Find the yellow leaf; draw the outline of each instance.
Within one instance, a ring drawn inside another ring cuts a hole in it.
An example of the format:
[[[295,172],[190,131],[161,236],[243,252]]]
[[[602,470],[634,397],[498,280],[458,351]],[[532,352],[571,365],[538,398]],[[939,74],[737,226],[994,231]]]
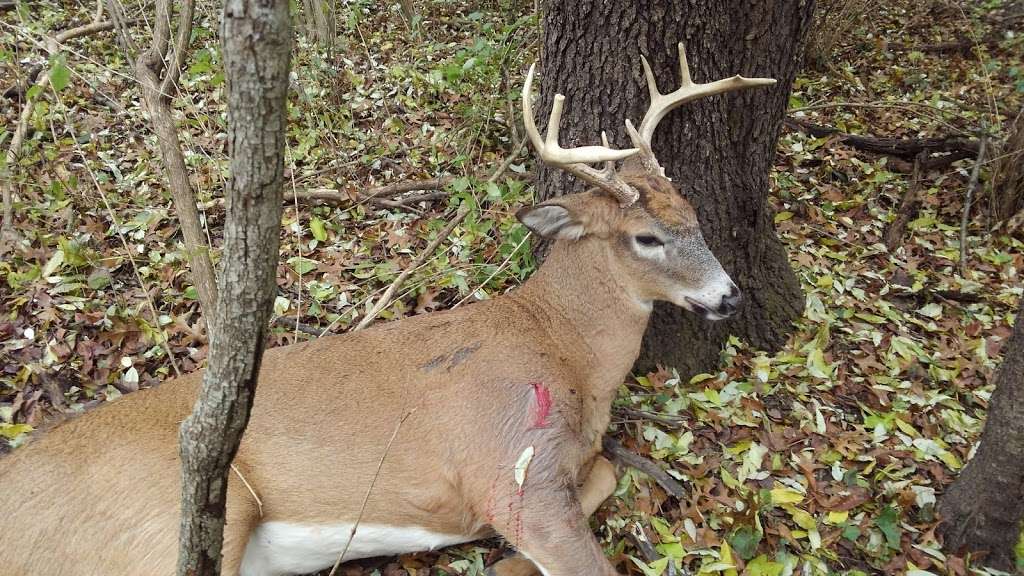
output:
[[[815,519],[807,512],[793,506],[784,506],[784,508],[791,516],[796,524],[805,530],[815,530],[817,525]]]
[[[849,517],[849,511],[833,511],[828,513],[827,520],[828,524],[837,525],[847,521]]]
[[[777,484],[770,492],[773,505],[779,505],[792,504],[801,502],[803,499],[803,495],[799,492],[793,489]]]
[[[723,541],[720,551],[720,559],[722,563],[726,563],[735,566],[730,545],[729,545],[728,541]],[[739,576],[735,567],[724,569],[723,574],[726,576]]]

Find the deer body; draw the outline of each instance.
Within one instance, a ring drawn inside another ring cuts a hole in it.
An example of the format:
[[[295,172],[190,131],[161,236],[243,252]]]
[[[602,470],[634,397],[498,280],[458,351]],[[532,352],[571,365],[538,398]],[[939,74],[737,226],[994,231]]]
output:
[[[535,127],[529,102],[532,68],[524,90],[526,129],[542,159],[582,177],[596,187],[521,210],[518,217],[534,232],[556,241],[546,262],[522,287],[507,295],[459,309],[400,320],[366,330],[270,350],[264,356],[251,419],[230,473],[223,557],[225,575],[276,576],[314,572],[331,566],[344,550],[346,559],[424,550],[500,534],[523,554],[491,567],[500,576],[614,575],[586,519],[615,488],[614,469],[599,453],[614,394],[636,359],[653,301],[666,300],[715,320],[737,311],[738,290],[703,242],[694,211],[662,173],[650,150],[650,135],[668,109],[698,96],[765,83],[737,77],[708,84],[692,84],[681,52],[683,87],[668,95],[658,94],[646,63],[653,104],[638,131],[626,124],[636,147],[625,151],[596,146],[565,150],[556,141],[563,100],[557,96],[544,142]],[[178,427],[192,409],[202,375],[198,372],[131,395],[58,426],[0,462],[0,509],[6,513],[0,532],[0,572],[6,576],[164,575],[173,573],[177,557],[179,497]],[[612,163],[637,153],[639,161],[618,174]],[[605,162],[600,172],[585,164]]]
[[[266,351],[251,420],[235,465],[262,501],[262,518],[254,498],[236,474],[229,478],[229,519],[226,527],[225,574],[233,574],[240,566],[251,534],[273,536],[274,541],[251,548],[247,575],[306,573],[330,566],[339,555],[394,428],[408,414],[387,454],[346,558],[414,551],[478,539],[500,526],[512,542],[525,531],[535,493],[576,486],[598,451],[615,391],[636,356],[649,311],[608,280],[602,242],[591,241],[571,249],[557,245],[545,266],[514,294],[452,311],[421,316],[352,333]],[[197,395],[201,372],[133,394],[59,426],[0,462],[5,531],[0,537],[1,572],[10,575],[172,574],[176,563],[179,486],[177,431]],[[536,449],[521,496],[512,474],[515,462],[527,445]],[[542,422],[537,422],[537,389],[549,392],[552,405]],[[564,292],[574,276],[588,285],[588,299]],[[295,561],[318,530],[323,547]],[[301,540],[287,548],[275,544],[288,533]],[[544,503],[545,522],[562,521]],[[284,571],[271,571],[283,557]]]

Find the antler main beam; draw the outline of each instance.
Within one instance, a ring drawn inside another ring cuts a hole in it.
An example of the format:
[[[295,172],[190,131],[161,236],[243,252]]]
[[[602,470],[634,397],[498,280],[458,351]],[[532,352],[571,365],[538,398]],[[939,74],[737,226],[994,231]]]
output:
[[[640,125],[639,129],[635,129],[631,121],[626,119],[627,130],[635,146],[642,150],[640,161],[649,168],[656,169],[663,175],[664,173],[654,157],[651,147],[654,132],[661,120],[676,107],[699,98],[710,96],[730,91],[775,84],[777,80],[769,78],[746,78],[740,75],[707,83],[694,83],[691,78],[684,45],[681,41],[678,48],[680,66],[681,86],[676,90],[667,94],[660,94],[650,65],[645,57],[641,57],[650,96],[650,105]]]
[[[535,65],[531,65],[522,92],[522,103],[524,122],[527,134],[541,159],[546,163],[560,168],[584,180],[609,192],[624,206],[632,205],[639,197],[639,193],[619,177],[614,168],[615,162],[629,157],[639,152],[639,148],[620,150],[609,148],[606,135],[602,132],[602,146],[587,146],[569,149],[562,148],[559,143],[559,133],[561,117],[565,98],[561,93],[555,95],[547,127],[546,138],[541,136],[535,122],[531,101]],[[605,162],[605,167],[600,171],[587,164]]]

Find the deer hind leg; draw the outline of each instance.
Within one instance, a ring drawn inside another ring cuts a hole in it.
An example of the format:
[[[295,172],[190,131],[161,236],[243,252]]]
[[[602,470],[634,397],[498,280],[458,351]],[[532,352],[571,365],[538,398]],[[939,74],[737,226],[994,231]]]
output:
[[[577,491],[581,510],[585,518],[589,518],[606,499],[614,492],[617,482],[614,466],[603,456],[598,455],[594,460],[589,474]],[[490,567],[487,572],[488,576],[536,576],[542,571],[535,563],[521,553],[501,560]]]

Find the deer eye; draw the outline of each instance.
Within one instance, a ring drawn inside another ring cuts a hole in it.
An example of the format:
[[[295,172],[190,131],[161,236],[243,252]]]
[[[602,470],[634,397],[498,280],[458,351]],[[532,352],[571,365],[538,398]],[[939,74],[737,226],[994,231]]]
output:
[[[634,240],[640,245],[646,247],[659,247],[664,245],[663,241],[657,237],[652,235],[637,235]]]

